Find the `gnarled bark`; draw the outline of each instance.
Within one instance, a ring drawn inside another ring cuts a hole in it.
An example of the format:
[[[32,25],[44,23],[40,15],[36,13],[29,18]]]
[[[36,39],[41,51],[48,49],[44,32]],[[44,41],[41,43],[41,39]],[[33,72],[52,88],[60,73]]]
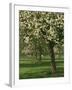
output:
[[[54,44],[51,40],[49,43],[50,54],[51,58],[52,71],[53,75],[56,75],[56,66],[55,57],[54,48]]]

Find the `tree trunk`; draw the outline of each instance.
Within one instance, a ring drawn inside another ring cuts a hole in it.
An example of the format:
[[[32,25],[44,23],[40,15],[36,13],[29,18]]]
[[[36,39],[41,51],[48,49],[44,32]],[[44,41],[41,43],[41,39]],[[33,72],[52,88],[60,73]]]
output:
[[[41,63],[42,58],[41,56],[42,54],[41,48],[42,49],[40,45],[39,47],[39,60]]]
[[[39,54],[39,61],[41,61],[42,60],[41,55],[41,51]]]
[[[54,47],[53,42],[50,42],[49,46],[51,59],[52,71],[53,75],[56,76],[56,65],[55,58]]]
[[[35,55],[37,61],[37,47],[35,43]]]
[[[37,61],[37,52],[35,53],[36,59]]]

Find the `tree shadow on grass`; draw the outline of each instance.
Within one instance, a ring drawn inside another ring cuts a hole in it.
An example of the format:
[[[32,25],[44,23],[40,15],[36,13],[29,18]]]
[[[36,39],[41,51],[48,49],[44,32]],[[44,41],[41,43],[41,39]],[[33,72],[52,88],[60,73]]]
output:
[[[21,68],[22,67],[37,67],[41,66],[39,67],[44,66],[50,66],[51,65],[50,62],[41,62],[39,63],[29,63],[31,64],[25,63],[21,63],[19,64]]]
[[[45,78],[58,77],[64,77],[64,71],[63,70],[61,71],[57,71],[56,76],[53,76],[52,72],[50,71],[43,71],[36,73],[38,72],[30,73],[31,72],[22,74],[19,75],[19,79],[25,79],[38,78]]]
[[[40,72],[36,73],[38,72],[30,73],[31,72],[27,73],[21,74],[19,78],[21,79],[25,79],[34,78],[43,78],[48,77],[47,72],[43,71],[41,72]],[[48,73],[51,75],[51,72]]]
[[[51,62],[45,61],[46,62],[42,62],[38,63],[39,62],[35,63],[29,63],[31,64],[27,63],[20,63],[19,66],[22,67],[37,67],[46,66],[50,66],[51,64]],[[58,64],[59,62],[59,64],[64,62],[62,61],[58,62],[55,62]]]

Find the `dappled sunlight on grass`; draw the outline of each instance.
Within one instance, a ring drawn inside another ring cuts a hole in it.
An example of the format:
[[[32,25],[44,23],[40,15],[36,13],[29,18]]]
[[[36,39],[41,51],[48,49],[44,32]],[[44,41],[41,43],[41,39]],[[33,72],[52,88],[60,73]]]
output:
[[[20,59],[19,65],[20,69],[19,67],[19,78],[22,79],[36,78],[41,78],[54,77],[63,77],[64,75],[64,60],[63,59],[61,60],[57,60],[56,58],[56,65],[57,69],[56,72],[56,76],[53,76],[51,69],[51,60],[45,60],[47,59],[43,60],[43,58],[41,62],[39,62],[36,60],[31,60],[31,57],[30,59],[26,59],[26,57],[24,61],[23,58],[21,61]]]

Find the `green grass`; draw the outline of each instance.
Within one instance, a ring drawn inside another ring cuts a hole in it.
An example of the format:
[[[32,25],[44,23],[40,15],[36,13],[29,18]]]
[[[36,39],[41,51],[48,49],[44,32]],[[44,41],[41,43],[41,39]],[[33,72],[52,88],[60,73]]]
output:
[[[63,77],[64,75],[64,61],[62,57],[60,61],[60,59],[56,59],[56,68],[57,66],[56,76],[53,76],[51,68],[51,60],[49,59],[48,61],[47,56],[44,60],[44,57],[40,63],[36,60],[33,58],[28,58],[24,57],[26,58],[20,58],[19,65],[19,78],[22,79],[36,78],[41,78],[54,77]]]

